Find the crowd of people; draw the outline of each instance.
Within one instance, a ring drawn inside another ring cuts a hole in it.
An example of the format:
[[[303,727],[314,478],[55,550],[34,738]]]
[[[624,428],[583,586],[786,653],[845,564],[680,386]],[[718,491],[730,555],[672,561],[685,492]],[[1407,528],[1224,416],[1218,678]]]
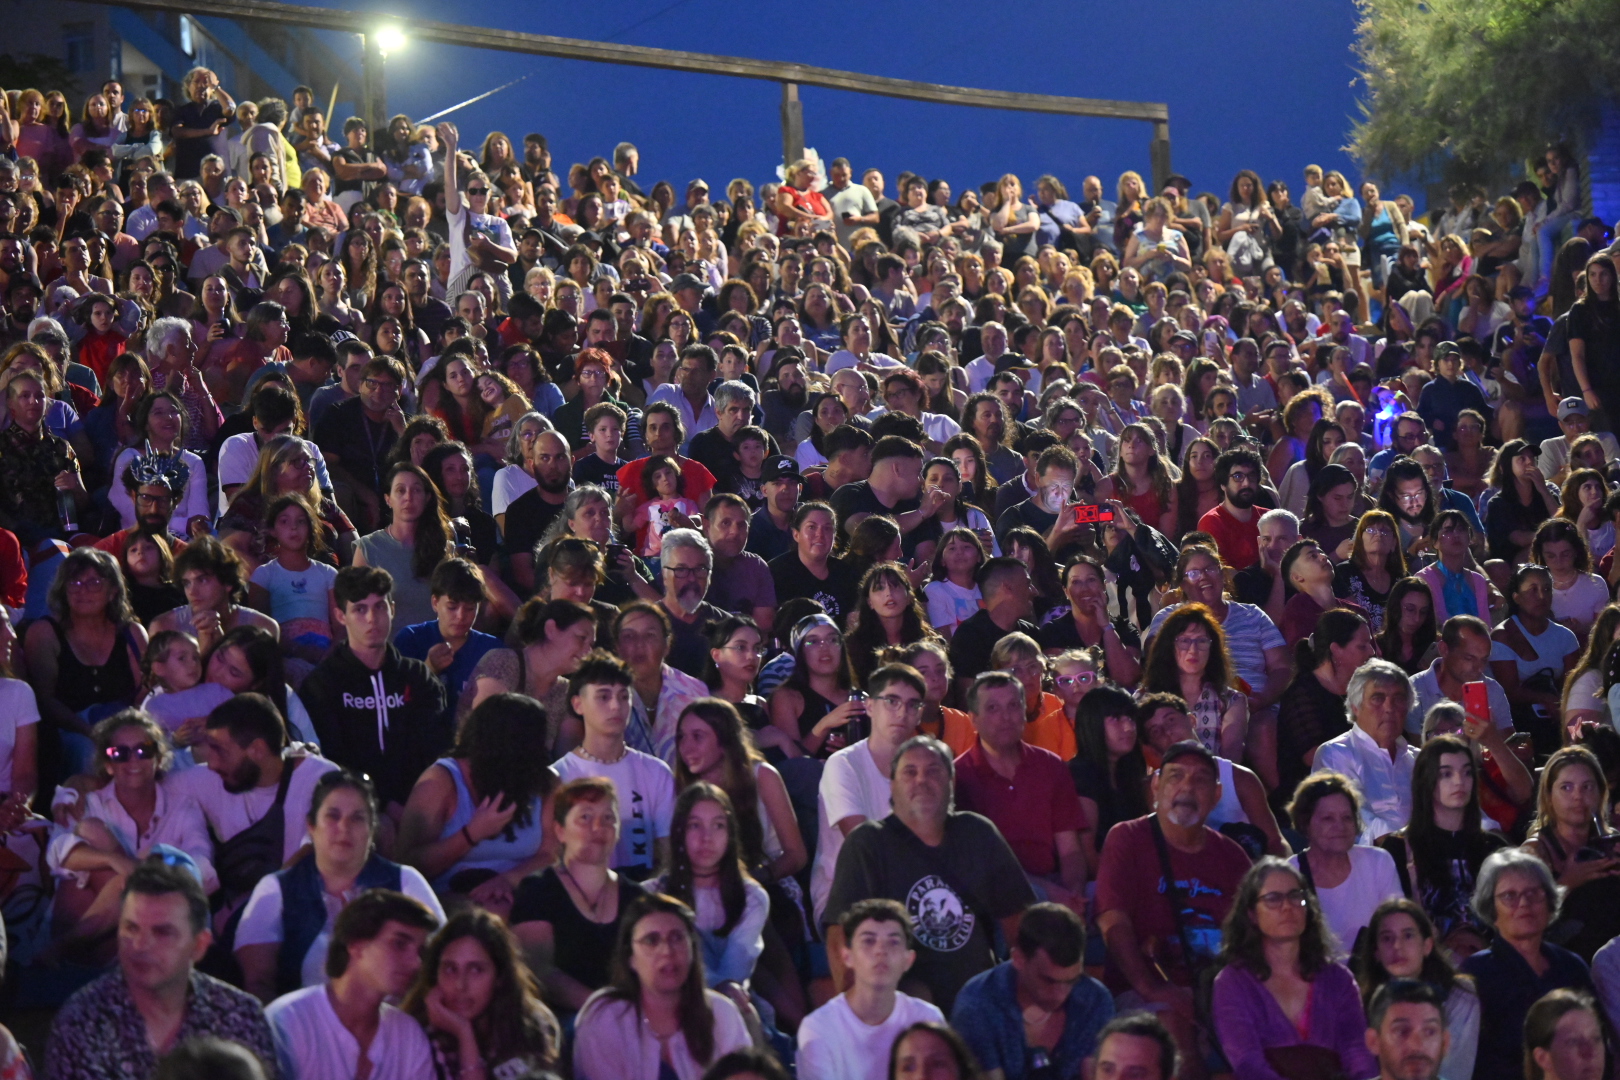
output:
[[[1610,229],[1582,213],[1578,161],[1558,146],[1503,198],[1460,187],[1439,212],[1310,165],[1298,191],[1243,170],[1223,196],[1126,172],[1115,185],[1004,175],[977,188],[799,160],[768,185],[647,182],[632,143],[556,174],[544,135],[463,142],[455,125],[324,117],[309,92],[239,103],[202,67],[173,102],[102,86],[75,117],[61,92],[0,91],[0,895],[15,991],[57,1010],[39,1076],[676,1080],[1063,1080],[1598,1079],[1611,1059],[1607,1017],[1620,1021],[1620,641],[1615,532],[1620,519],[1620,301]],[[36,1075],[19,1045],[3,1035],[0,1076]]]

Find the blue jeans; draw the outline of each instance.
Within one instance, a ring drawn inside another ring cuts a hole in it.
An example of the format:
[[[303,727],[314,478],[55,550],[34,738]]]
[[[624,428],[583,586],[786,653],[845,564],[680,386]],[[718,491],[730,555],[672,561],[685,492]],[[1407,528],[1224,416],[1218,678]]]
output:
[[[1540,254],[1539,276],[1542,281],[1549,281],[1559,245],[1559,239],[1565,227],[1577,219],[1577,213],[1570,211],[1559,211],[1545,220],[1537,229],[1537,238]]]

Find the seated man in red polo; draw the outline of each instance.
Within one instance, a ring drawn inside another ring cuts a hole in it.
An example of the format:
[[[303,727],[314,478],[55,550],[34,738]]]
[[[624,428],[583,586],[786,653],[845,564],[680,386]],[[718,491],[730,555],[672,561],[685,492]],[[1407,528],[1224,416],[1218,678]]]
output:
[[[1024,688],[1016,676],[1003,670],[981,672],[966,693],[966,701],[979,739],[955,761],[958,809],[982,814],[996,824],[1040,898],[1067,905],[1080,914],[1085,910],[1086,869],[1080,835],[1085,826],[1085,816],[1066,765],[1057,755],[1023,741],[1026,721]]]
[[[1265,468],[1258,454],[1244,447],[1235,447],[1221,454],[1217,461],[1214,480],[1223,493],[1222,501],[1199,519],[1198,528],[1214,537],[1223,562],[1234,569],[1244,569],[1259,562],[1258,523],[1262,511],[1256,505]]]

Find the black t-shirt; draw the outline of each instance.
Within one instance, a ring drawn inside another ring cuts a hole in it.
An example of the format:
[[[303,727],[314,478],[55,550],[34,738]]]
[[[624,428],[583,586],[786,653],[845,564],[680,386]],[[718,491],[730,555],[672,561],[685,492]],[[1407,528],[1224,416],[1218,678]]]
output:
[[[833,492],[831,505],[838,517],[840,530],[846,532],[845,523],[849,517],[858,514],[880,514],[898,520],[899,516],[919,509],[921,505],[920,497],[903,500],[891,508],[885,505],[874,492],[869,481],[859,481],[843,485]],[[914,558],[918,544],[928,541],[937,541],[942,534],[942,530],[936,518],[929,518],[910,532],[902,534],[902,550],[906,559]]]
[[[202,136],[175,138],[172,174],[178,180],[193,179],[199,177],[202,158],[214,153],[224,159],[228,154],[228,135],[221,133]],[[230,115],[218,101],[203,103],[188,101],[174,112],[175,125],[195,130],[208,128],[221,120],[229,119]]]
[[[678,618],[661,603],[672,625],[673,635],[668,654],[665,662],[677,670],[700,676],[705,669],[709,656],[710,647],[704,632],[708,626],[727,617],[726,611],[707,601],[701,601],[691,623]]]
[[[362,401],[358,396],[337,403],[327,410],[316,430],[314,440],[328,460],[334,458],[356,483],[369,487],[374,493],[381,496],[389,459],[398,436],[388,421],[374,422],[364,416]]]
[[[970,679],[990,668],[991,655],[996,642],[1009,633],[1022,632],[1033,638],[1038,634],[1037,626],[1021,619],[1010,630],[1003,630],[992,620],[988,611],[982,609],[958,625],[951,639],[949,650],[949,658],[956,677]]]
[[[948,1013],[960,988],[971,978],[995,964],[992,942],[994,921],[1021,911],[1036,899],[1010,847],[991,821],[971,812],[952,812],[947,816],[944,842],[937,848],[926,845],[895,816],[863,823],[844,841],[823,916],[823,925],[833,925],[853,903],[866,898],[889,898],[907,906],[917,940],[917,960],[911,972],[933,991],[935,1004]]]
[[[767,510],[761,509],[751,517],[746,550],[758,555],[768,562],[794,550],[795,546],[792,537],[791,529],[778,529]]]
[[[792,597],[806,597],[820,602],[829,616],[842,626],[846,616],[855,609],[858,582],[849,567],[838,557],[828,557],[828,577],[824,580],[815,576],[802,562],[796,548],[768,562],[779,602]]]
[[[1041,626],[1035,636],[1043,651],[1051,651],[1077,649],[1089,647],[1081,638],[1073,616],[1071,612]],[[1140,648],[1140,635],[1126,618],[1111,619],[1111,624],[1124,645],[1128,647]]]
[[[1620,403],[1620,314],[1611,310],[1605,315],[1600,313],[1598,306],[1581,300],[1568,311],[1568,336],[1570,341],[1583,341],[1585,348],[1585,364],[1592,387],[1599,392],[1607,410],[1613,412]],[[1609,418],[1613,423],[1617,418],[1612,414]]]
[[[458,518],[466,520],[466,530],[458,529],[458,543],[465,543],[471,546],[473,561],[486,568],[494,558],[499,548],[498,530],[494,517],[481,509],[466,508]]]
[[[377,155],[369,149],[344,148],[333,154],[334,163],[340,161],[352,165],[363,165],[379,162]],[[337,175],[335,167],[331,170],[334,184],[333,193],[338,194],[359,190],[364,198],[368,198],[378,181],[358,180],[341,180]]]
[[[1325,742],[1344,734],[1350,727],[1345,710],[1345,699],[1324,687],[1313,671],[1306,670],[1297,674],[1284,691],[1278,702],[1278,750],[1279,792],[1290,792],[1311,772],[1303,757]]]
[[[764,507],[766,500],[763,490],[763,478],[751,478],[742,474],[740,467],[733,463],[732,467],[726,474],[716,474],[721,477],[714,490],[718,493],[729,493],[738,495],[746,502],[751,514],[759,512]]]
[[[520,882],[514,898],[509,924],[515,926],[525,922],[542,921],[552,925],[555,944],[554,963],[558,969],[592,991],[607,985],[610,965],[622,916],[634,900],[646,894],[638,885],[621,875],[617,881],[618,916],[609,923],[597,923],[585,917],[574,903],[555,868],[528,875]]]
[[[506,510],[504,526],[504,550],[509,558],[518,555],[532,555],[536,544],[544,532],[562,512],[564,503],[560,502],[554,504],[541,500],[539,488],[533,488],[512,501]]]
[[[617,497],[620,488],[617,471],[629,462],[620,459],[610,462],[603,461],[598,454],[593,452],[576,462],[573,468],[573,480],[577,485],[593,484],[601,487],[611,495]]]
[[[1273,578],[1260,564],[1257,563],[1237,571],[1233,574],[1233,599],[1239,602],[1263,608],[1270,596],[1273,584]]]

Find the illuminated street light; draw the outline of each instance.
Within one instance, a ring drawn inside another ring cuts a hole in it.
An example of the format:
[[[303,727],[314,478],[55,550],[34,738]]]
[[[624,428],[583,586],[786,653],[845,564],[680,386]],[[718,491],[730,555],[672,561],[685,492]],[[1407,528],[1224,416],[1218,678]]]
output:
[[[405,47],[407,40],[406,36],[402,30],[396,26],[384,26],[375,31],[374,36],[378,50],[385,55],[400,51]]]

